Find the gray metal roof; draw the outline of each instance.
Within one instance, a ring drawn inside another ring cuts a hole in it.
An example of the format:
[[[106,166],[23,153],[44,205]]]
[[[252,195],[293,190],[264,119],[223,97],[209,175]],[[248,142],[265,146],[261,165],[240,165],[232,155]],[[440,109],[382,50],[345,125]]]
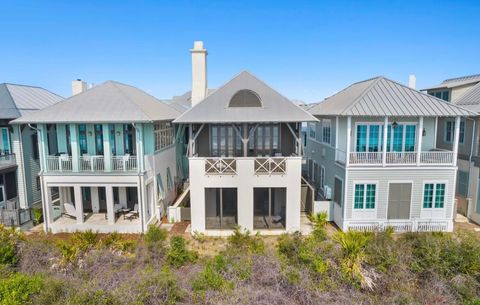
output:
[[[27,114],[49,106],[62,100],[64,98],[43,88],[32,86],[4,83],[0,85],[0,119],[15,119]]]
[[[475,115],[471,111],[444,101],[406,86],[381,76],[356,83],[355,83],[308,110],[314,115],[356,116],[422,116],[426,117],[465,116]]]
[[[423,90],[439,89],[446,88],[452,88],[466,85],[474,83],[480,82],[480,74],[476,74],[474,75],[465,76],[454,78],[444,80],[441,84],[440,84],[422,89]]]
[[[293,122],[314,121],[318,120],[297,105],[264,83],[249,72],[243,71],[221,87],[213,92],[200,102],[177,118],[173,123],[218,123],[241,122]],[[262,105],[261,107],[229,107],[229,103],[234,94],[243,89],[248,89],[254,91],[260,98]]]
[[[165,103],[161,102],[152,96],[137,88],[114,81],[108,81],[86,91],[66,99],[62,102],[23,117],[12,122],[15,123],[84,123],[143,122],[149,122],[161,120],[172,120],[181,113]]]
[[[477,84],[469,90],[459,98],[456,104],[461,106],[472,111],[479,112],[480,112],[480,82]]]

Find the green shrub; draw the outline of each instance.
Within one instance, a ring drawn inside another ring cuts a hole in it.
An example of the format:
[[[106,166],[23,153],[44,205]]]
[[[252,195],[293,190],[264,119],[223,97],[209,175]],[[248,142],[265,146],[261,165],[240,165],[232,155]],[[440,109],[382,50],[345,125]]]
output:
[[[144,236],[144,240],[146,243],[149,249],[152,250],[156,248],[163,247],[163,244],[166,239],[168,234],[166,230],[162,229],[157,226],[153,225],[149,225],[148,229]]]
[[[233,232],[233,234],[228,237],[229,249],[235,251],[242,253],[263,253],[265,246],[263,241],[259,235],[252,236],[248,230],[241,230],[240,226],[236,226]]]
[[[32,209],[33,215],[33,221],[35,225],[37,225],[43,222],[43,210],[40,208],[34,208]]]
[[[120,300],[112,294],[104,291],[100,289],[100,290],[89,291],[82,293],[78,293],[68,299],[65,305],[119,305],[123,303]]]
[[[80,249],[77,246],[64,241],[61,241],[57,242],[57,248],[59,249],[60,255],[59,263],[60,267],[64,268],[70,265],[75,263],[80,253]]]
[[[170,246],[166,254],[166,263],[173,267],[179,267],[185,265],[185,264],[194,262],[198,257],[198,253],[194,251],[189,251],[186,247],[186,243],[184,238],[180,236],[173,236],[170,241]]]
[[[147,274],[146,280],[139,284],[141,292],[136,295],[138,295],[137,300],[138,304],[158,304],[157,301],[161,304],[166,304],[173,305],[178,303],[182,298],[184,293],[182,289],[178,286],[176,278],[168,268],[164,267],[159,274],[152,274],[154,275]]]
[[[30,277],[19,273],[12,273],[8,278],[0,280],[0,305],[21,305],[32,304],[31,297],[42,289],[43,285],[43,281],[41,277],[35,276]]]
[[[227,267],[228,263],[226,257],[222,255],[216,255],[212,260],[208,261],[202,272],[201,271],[192,283],[192,287],[195,292],[205,291],[209,289],[221,291],[231,289],[233,288],[233,282],[227,280],[223,275],[227,271]]]
[[[136,245],[136,242],[132,240],[128,240],[124,239],[121,235],[116,232],[115,232],[108,234],[103,238],[100,241],[100,246],[111,250],[118,250],[124,252],[130,252],[134,250]]]
[[[366,256],[366,260],[370,265],[375,266],[379,271],[386,272],[399,263],[399,256],[400,254],[395,242],[392,237],[393,231],[387,229],[382,232],[376,232],[371,235],[371,240],[367,244],[365,250]]]
[[[23,234],[17,231],[13,228],[6,228],[0,224],[0,265],[12,265],[16,264],[18,260],[17,253],[17,246],[20,240],[23,239]]]
[[[311,222],[313,227],[312,236],[314,236],[317,240],[321,241],[326,240],[327,236],[326,230],[325,227],[328,222],[328,216],[327,212],[322,212],[320,213],[314,214],[310,214],[309,213],[308,218]]]
[[[363,285],[367,284],[371,289],[372,287],[370,281],[365,275],[363,271],[362,264],[366,258],[365,249],[368,241],[370,240],[371,234],[369,233],[353,231],[343,232],[340,231],[335,234],[334,239],[340,246],[342,250],[341,270],[344,275]]]
[[[86,251],[96,246],[98,241],[98,232],[94,232],[91,230],[87,230],[83,232],[77,232],[73,233],[71,239],[72,243],[82,251]]]

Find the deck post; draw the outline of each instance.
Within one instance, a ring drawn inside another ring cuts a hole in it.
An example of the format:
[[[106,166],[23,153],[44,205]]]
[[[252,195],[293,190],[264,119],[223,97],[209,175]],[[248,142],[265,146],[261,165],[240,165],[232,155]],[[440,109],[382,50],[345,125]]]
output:
[[[419,124],[417,134],[418,141],[417,145],[416,164],[418,166],[420,166],[421,162],[422,145],[423,137],[423,127],[424,119],[425,118],[421,117],[419,119]]]
[[[352,133],[351,122],[351,116],[348,116],[347,119],[347,144],[346,151],[347,149],[346,156],[346,166],[349,166],[350,162],[350,158],[351,142]]]
[[[388,136],[388,118],[389,117],[385,116],[384,121],[383,132],[382,159],[382,166],[385,167],[386,165],[387,148]]]
[[[453,160],[453,165],[456,166],[457,164],[458,149],[459,141],[460,128],[461,118],[460,116],[457,116],[455,120],[455,129],[453,145],[453,153],[454,151]]]
[[[107,214],[108,224],[111,225],[115,224],[115,220],[114,203],[113,192],[113,188],[111,185],[107,185],[106,187],[105,185],[106,194],[106,198]]]
[[[83,201],[81,187],[79,186],[74,186],[75,207],[76,209],[76,218],[77,224],[81,224],[84,222],[83,207]]]

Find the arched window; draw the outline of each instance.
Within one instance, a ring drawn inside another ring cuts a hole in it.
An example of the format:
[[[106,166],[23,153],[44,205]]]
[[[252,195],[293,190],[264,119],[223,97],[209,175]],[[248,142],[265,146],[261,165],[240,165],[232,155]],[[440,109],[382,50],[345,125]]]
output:
[[[230,107],[262,107],[261,101],[260,98],[254,91],[246,89],[242,89],[244,90],[240,90],[234,94],[230,101],[229,106]]]

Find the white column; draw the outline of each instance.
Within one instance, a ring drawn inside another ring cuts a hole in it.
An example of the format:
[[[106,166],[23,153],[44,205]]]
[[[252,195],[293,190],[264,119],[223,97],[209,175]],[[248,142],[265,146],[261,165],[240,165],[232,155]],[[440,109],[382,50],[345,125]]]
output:
[[[346,166],[349,166],[350,160],[351,141],[352,134],[351,121],[351,116],[348,116],[347,119],[347,138],[346,157]]]
[[[76,218],[77,224],[81,224],[84,222],[83,207],[83,200],[82,196],[81,187],[79,186],[74,186],[75,205],[76,211]]]
[[[110,136],[109,128],[109,124],[102,124],[103,142],[103,147],[104,153],[103,151],[104,157],[104,169],[107,173],[111,171],[111,163],[112,165],[111,157]]]
[[[127,207],[127,198],[126,187],[118,187],[119,203],[120,204],[125,208]]]
[[[106,196],[107,214],[108,224],[111,225],[115,224],[114,202],[113,195],[113,188],[110,184],[105,187],[106,191]]]
[[[457,164],[458,149],[459,139],[460,127],[461,117],[456,117],[455,124],[455,128],[453,150],[454,155],[453,158],[453,165],[456,166]]]
[[[53,223],[54,219],[53,218],[53,208],[52,201],[51,188],[47,186],[44,187],[45,191],[46,209],[44,219],[47,223],[47,226],[52,223]]]
[[[387,147],[388,135],[388,119],[387,115],[384,119],[383,138],[382,157],[382,164],[385,168],[386,164]]]
[[[424,118],[420,116],[419,121],[417,136],[418,140],[417,146],[417,150],[416,159],[417,166],[420,166],[421,160],[422,147],[423,135],[423,128]]]
[[[75,124],[70,124],[69,128],[70,132],[71,149],[72,159],[72,168],[73,172],[78,172],[79,170],[79,164],[80,150],[78,138],[77,125]]]
[[[98,187],[91,187],[91,193],[92,211],[94,213],[99,213],[100,208],[99,203],[99,198]]]
[[[143,181],[142,177],[140,177],[139,182],[137,186],[137,201],[139,212],[139,218],[142,224],[142,232],[144,227],[145,221],[144,211],[145,205],[144,207],[144,202],[142,199],[142,184],[143,186],[142,179]]]

